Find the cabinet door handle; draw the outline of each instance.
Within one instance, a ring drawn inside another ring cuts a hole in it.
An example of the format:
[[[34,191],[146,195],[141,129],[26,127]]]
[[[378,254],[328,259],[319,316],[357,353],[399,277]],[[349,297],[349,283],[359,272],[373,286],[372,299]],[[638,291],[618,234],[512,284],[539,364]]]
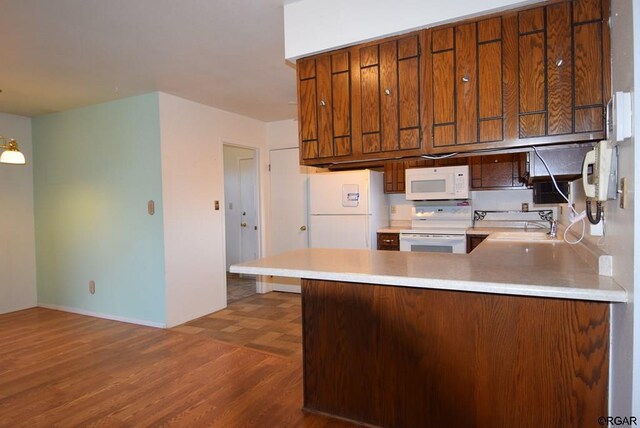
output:
[[[244,223],[244,222],[240,224],[242,228],[243,227],[247,227],[247,223]]]
[[[305,225],[304,225],[302,226],[301,226],[299,230],[302,231],[306,231],[307,229]]]
[[[390,239],[384,239],[383,241],[384,243],[388,243],[389,244],[394,243],[394,240]]]
[[[562,66],[564,62],[563,59],[560,58],[556,60],[555,65],[558,67]]]
[[[463,76],[462,79],[462,81],[466,83],[470,81],[470,78],[467,76]]]
[[[321,106],[324,107],[326,106],[326,102],[323,100],[321,100],[320,103]]]
[[[386,88],[385,91],[384,91],[387,96],[391,95],[391,90],[388,88]]]

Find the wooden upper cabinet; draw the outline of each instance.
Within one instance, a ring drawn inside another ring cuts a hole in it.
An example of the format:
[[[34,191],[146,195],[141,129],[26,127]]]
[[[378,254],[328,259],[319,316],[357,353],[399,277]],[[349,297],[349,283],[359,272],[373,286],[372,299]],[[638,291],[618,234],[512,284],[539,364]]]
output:
[[[350,59],[348,50],[301,60],[297,64],[298,87],[299,123],[300,153],[301,161],[308,164],[319,163],[324,163],[334,158],[338,159],[348,157],[352,154],[352,119],[350,69]]]
[[[427,87],[425,133],[430,134],[430,152],[448,152],[460,150],[471,150],[479,143],[498,142],[503,140],[503,119],[502,38],[502,17],[494,18],[436,29],[424,38],[430,41],[430,52],[423,60],[426,69],[430,71],[422,85]]]
[[[298,99],[301,163],[310,165],[413,157],[425,154],[437,154],[599,140],[606,137],[606,107],[611,97],[610,65],[609,0],[552,1],[540,7],[524,8],[364,44],[298,61]]]
[[[384,167],[384,193],[405,193],[405,176],[406,162],[400,161],[386,161]]]
[[[610,96],[610,74],[608,57],[610,53],[608,24],[609,4],[608,0],[575,0],[522,11],[517,14],[518,53],[518,119],[517,138],[522,139],[545,137],[545,141],[558,142],[604,138],[606,109]],[[514,30],[517,23],[513,19]]]
[[[475,190],[488,189],[525,188],[526,184],[524,180],[526,165],[526,155],[523,153],[510,153],[503,154],[476,156],[470,158],[471,182],[471,188]]]
[[[362,46],[353,53],[359,57],[358,71],[354,75],[354,84],[358,85],[359,103],[360,146],[358,151],[366,158],[377,157],[385,153],[397,152],[399,156],[417,154],[421,147],[420,96],[420,65],[419,61],[420,49],[419,38],[417,33],[409,36],[390,40],[383,43]]]

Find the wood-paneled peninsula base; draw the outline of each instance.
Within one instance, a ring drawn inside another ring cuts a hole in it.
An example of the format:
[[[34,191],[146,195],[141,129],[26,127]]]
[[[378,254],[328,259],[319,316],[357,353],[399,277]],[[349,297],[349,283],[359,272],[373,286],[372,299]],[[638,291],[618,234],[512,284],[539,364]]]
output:
[[[425,289],[315,280],[302,280],[304,369],[304,406],[307,411],[323,413],[383,427],[597,427],[599,416],[607,415],[609,351],[609,303]]]

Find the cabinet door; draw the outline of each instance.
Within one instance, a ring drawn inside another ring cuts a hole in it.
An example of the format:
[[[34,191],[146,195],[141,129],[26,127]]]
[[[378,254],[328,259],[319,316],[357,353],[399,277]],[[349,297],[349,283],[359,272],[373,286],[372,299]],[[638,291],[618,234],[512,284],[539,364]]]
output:
[[[432,79],[429,83],[432,95],[429,108],[431,115],[433,147],[465,146],[503,140],[503,92],[502,69],[502,17],[490,19],[434,30],[431,35],[431,57],[430,62]],[[451,151],[459,149],[452,147]]]
[[[518,12],[518,62],[519,104],[518,135],[521,139],[547,136],[558,137],[550,142],[570,141],[582,138],[594,139],[604,136],[605,109],[609,98],[609,62],[602,60],[608,56],[608,26],[603,21],[608,14],[608,1],[592,0],[577,0],[573,2],[564,2]]]
[[[522,153],[518,154],[505,154],[477,156],[471,158],[471,187],[476,190],[481,189],[520,188],[524,188],[525,184],[521,181],[522,169],[521,163],[526,155]]]
[[[360,87],[360,120],[362,153],[367,154],[395,152],[421,148],[419,104],[420,99],[419,78],[419,43],[417,34],[407,37],[375,45],[366,46],[359,49],[360,63],[359,83]]]
[[[605,110],[608,99],[608,89],[611,85],[607,77],[611,74],[604,68],[609,66],[610,58],[604,56],[603,52],[609,52],[608,46],[609,40],[608,34],[603,34],[608,28],[607,19],[608,13],[603,17],[602,13],[603,9],[608,12],[607,2],[603,2],[605,7],[601,8],[600,1],[594,0],[579,0],[574,2],[573,15],[573,39],[575,83],[574,132],[581,133],[604,131],[605,127]]]
[[[352,154],[352,144],[350,64],[348,50],[336,53],[300,60],[297,65],[298,77],[299,117],[299,127],[301,151],[301,160],[308,164],[312,164],[316,161],[326,162],[334,158],[346,157]]]
[[[384,167],[384,193],[405,193],[405,162],[401,161],[386,161]]]

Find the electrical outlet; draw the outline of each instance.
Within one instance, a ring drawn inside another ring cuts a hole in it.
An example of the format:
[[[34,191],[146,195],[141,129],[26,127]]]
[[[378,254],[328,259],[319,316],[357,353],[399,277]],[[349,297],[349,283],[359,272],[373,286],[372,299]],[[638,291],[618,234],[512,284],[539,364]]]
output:
[[[603,236],[604,232],[604,222],[602,219],[600,222],[594,225],[595,224],[590,224],[590,232],[591,236]]]
[[[89,280],[89,291],[91,295],[95,294],[96,288],[95,281],[91,280],[90,282]]]

